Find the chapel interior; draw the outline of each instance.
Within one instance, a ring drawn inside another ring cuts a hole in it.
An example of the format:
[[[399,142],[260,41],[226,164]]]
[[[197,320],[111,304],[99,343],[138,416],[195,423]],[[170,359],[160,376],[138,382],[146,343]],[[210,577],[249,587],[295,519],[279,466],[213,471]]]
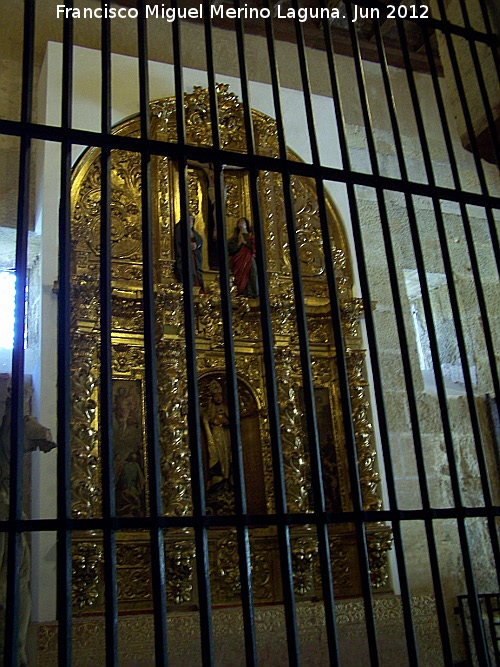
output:
[[[249,621],[246,606],[251,595],[259,665],[291,665],[290,604],[303,665],[331,665],[325,562],[333,591],[340,665],[373,663],[372,619],[380,665],[409,664],[408,607],[421,664],[446,664],[446,641],[453,665],[475,664],[469,604],[471,590],[479,592],[492,665],[498,657],[499,595],[498,575],[499,433],[495,397],[499,348],[497,231],[499,218],[498,126],[500,95],[493,52],[487,39],[470,48],[460,26],[487,34],[483,1],[468,2],[466,22],[461,0],[429,1],[430,16],[456,25],[453,50],[440,22],[424,30],[418,22],[362,19],[353,27],[344,17],[329,21],[341,109],[335,102],[322,24],[311,20],[301,24],[310,90],[306,91],[293,20],[273,20],[282,117],[277,114],[265,21],[245,19],[245,56],[251,104],[247,110],[235,21],[216,18],[211,26],[217,114],[211,107],[206,21],[181,20],[184,138],[180,137],[174,26],[148,19],[148,139],[153,147],[146,173],[142,152],[130,149],[144,134],[137,21],[125,19],[111,21],[111,121],[113,140],[106,176],[101,145],[101,25],[97,18],[73,21],[71,141],[67,154],[67,284],[61,287],[61,215],[64,132],[64,21],[55,19],[53,2],[35,3],[31,122],[45,130],[31,132],[27,194],[25,336],[23,357],[24,413],[41,430],[24,448],[20,488],[23,519],[54,521],[60,512],[61,469],[58,373],[61,303],[68,298],[68,493],[72,526],[70,541],[72,665],[105,664],[109,590],[107,479],[113,485],[118,665],[155,665],[158,589],[164,590],[169,664],[203,665],[204,635],[210,625],[215,665],[244,664]],[[16,270],[19,206],[22,102],[24,2],[16,0],[0,10],[3,24],[0,114],[0,277]],[[57,589],[61,576],[55,522],[50,529],[31,527],[20,536],[19,664],[56,665],[60,648]],[[0,416],[9,415],[12,386],[12,349],[0,349]],[[158,580],[151,519],[156,501],[161,504],[164,577]],[[9,519],[9,454],[2,471],[1,521]],[[109,214],[109,286],[103,293],[103,225]],[[216,167],[205,157],[212,148],[216,116],[220,148],[229,159]],[[103,360],[103,315],[109,318],[109,378]],[[250,558],[251,591],[243,575],[242,549]],[[7,572],[7,536],[4,532],[0,573]],[[395,114],[402,140],[402,165],[391,114]],[[205,620],[207,576],[210,590],[210,624]],[[248,118],[251,122],[255,161],[249,153]],[[152,262],[150,290],[145,289],[149,251]],[[498,15],[489,7],[492,31],[498,30]],[[333,1],[327,7],[344,12],[346,3]],[[113,431],[111,455],[106,444],[106,429]],[[324,513],[329,517],[323,534],[317,525]],[[116,7],[134,8],[136,0],[123,0]],[[103,197],[105,180],[110,187],[106,212]],[[175,143],[187,145],[186,155],[177,155]],[[380,63],[380,37],[388,60]],[[316,163],[312,134],[317,138],[319,167]],[[308,123],[308,94],[315,123]],[[9,594],[2,580],[1,606]],[[457,499],[470,510],[457,514]],[[387,518],[397,503],[398,521]],[[97,0],[74,6],[100,7]],[[158,423],[150,426],[153,403]],[[154,366],[147,354],[153,340]],[[349,165],[342,150],[342,127]]]

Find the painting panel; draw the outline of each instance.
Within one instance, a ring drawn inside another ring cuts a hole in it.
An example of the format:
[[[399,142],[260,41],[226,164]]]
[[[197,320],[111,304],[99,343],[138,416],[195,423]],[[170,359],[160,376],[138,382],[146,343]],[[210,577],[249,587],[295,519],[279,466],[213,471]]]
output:
[[[327,387],[314,387],[314,394],[318,435],[323,477],[323,483],[326,507],[328,511],[342,511],[342,505],[337,456],[335,444],[330,392]],[[303,429],[307,450],[309,450],[309,445],[307,441],[307,428],[304,403],[303,390],[300,390],[300,402],[303,415]]]
[[[145,453],[144,440],[142,387],[140,380],[119,380],[115,379],[112,386],[113,400],[113,431],[114,449],[116,514],[120,517],[134,517],[146,515],[147,508],[146,499]]]

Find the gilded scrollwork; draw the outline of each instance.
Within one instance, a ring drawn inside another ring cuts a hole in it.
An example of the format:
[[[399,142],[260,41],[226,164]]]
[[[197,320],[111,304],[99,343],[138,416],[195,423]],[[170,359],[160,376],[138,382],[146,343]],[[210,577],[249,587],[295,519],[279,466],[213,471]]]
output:
[[[159,285],[155,297],[155,312],[157,325],[163,335],[167,331],[175,334],[179,337],[184,336],[184,317],[180,286],[172,284]]]
[[[324,259],[316,193],[313,185],[308,181],[294,177],[292,181],[292,191],[294,203],[296,228],[296,237],[303,276],[313,275],[318,276],[324,272]]]
[[[335,538],[331,538],[329,542],[332,571],[332,577],[337,588],[343,588],[348,591],[352,586],[352,576],[346,552],[347,552],[342,539],[337,537]]]
[[[289,511],[296,512],[302,512],[309,511],[309,473],[308,456],[305,450],[303,430],[303,413],[299,406],[299,385],[296,378],[299,361],[297,356],[285,349],[279,349],[276,354],[276,371],[278,383],[278,399],[280,411],[280,424],[284,467]]]
[[[257,146],[258,153],[264,155],[271,157],[279,157],[279,149],[278,138],[276,128],[276,121],[268,116],[254,111],[252,115],[255,137],[255,142]]]
[[[244,298],[237,298],[233,300],[233,330],[235,338],[248,341],[259,342],[261,338],[261,333],[260,314],[257,306],[250,299]]]
[[[119,294],[113,293],[112,314],[112,326],[114,330],[135,331],[139,333],[142,331],[144,324],[143,308],[142,299],[138,298],[124,298]]]
[[[112,264],[112,279],[116,281],[130,281],[139,284],[143,277],[142,268],[140,265],[125,263],[127,264]]]
[[[99,272],[101,196],[99,149],[92,149],[75,172],[72,194],[73,265],[72,292],[72,496],[74,517],[85,518],[101,516],[101,502],[98,418],[99,357]],[[153,158],[153,240],[160,459],[163,513],[170,516],[192,515],[191,467],[187,418],[187,376],[185,352],[184,293],[174,274],[174,229],[180,211],[178,167],[173,157]],[[258,180],[268,281],[281,440],[288,509],[292,512],[310,512],[310,470],[304,415],[295,294],[292,280],[282,179],[279,173],[262,171]],[[112,313],[112,367],[113,379],[143,381],[145,374],[143,343],[141,172],[140,154],[113,150],[111,159]],[[340,413],[331,314],[315,182],[293,175],[292,190],[297,240],[304,292],[314,388],[323,391],[323,406]],[[267,400],[260,300],[238,296],[231,277],[232,330],[242,422],[255,420],[243,441],[243,448],[259,446],[243,463],[260,472],[264,499],[259,511],[275,512],[274,475]],[[363,311],[363,301],[352,297],[352,279],[347,244],[333,205],[327,201],[330,240],[347,349],[347,366],[364,509],[380,509],[381,501],[369,397],[359,326]],[[210,205],[204,168],[190,163],[187,170],[189,207],[196,217],[195,227],[204,238],[204,292],[193,290],[195,340],[199,378],[224,375],[225,365],[222,307],[218,271],[207,263],[207,209]],[[192,541],[185,535],[166,539],[167,598],[177,604],[196,602],[193,587],[194,551]],[[332,415],[331,439],[322,447],[324,483],[331,486],[332,501],[349,510],[349,484],[346,468],[341,414]],[[240,596],[236,536],[228,530],[211,535],[217,549],[212,561],[215,603]],[[259,601],[273,602],[281,595],[273,566],[277,547],[276,536],[270,532],[252,542],[252,574]],[[217,86],[221,147],[237,152],[247,151],[242,104],[226,85]],[[318,595],[317,542],[306,532],[293,538],[292,553],[295,591],[302,597]],[[207,90],[197,87],[184,97],[187,143],[199,146],[212,145],[210,98]],[[132,534],[127,534],[129,552],[137,556],[135,564],[120,560],[120,596],[135,605],[151,598],[147,556],[140,565]],[[224,173],[228,235],[241,214],[252,218],[248,172],[228,168]],[[333,583],[347,593],[357,588],[356,578],[351,565],[355,548],[336,527],[330,539]],[[152,137],[170,142],[177,141],[176,101],[172,98],[151,103]],[[390,534],[378,523],[369,544],[373,586],[383,586],[387,578],[387,552],[391,547]],[[251,111],[258,154],[279,157],[275,120],[257,111]],[[99,591],[98,561],[87,567],[81,558],[74,585]],[[117,135],[138,136],[138,119],[132,119],[117,127]],[[299,160],[290,150],[287,158]],[[251,418],[244,410],[251,404]]]
[[[309,339],[312,344],[323,345],[331,339],[331,321],[323,316],[319,317],[308,317],[308,327]]]
[[[98,281],[97,275],[85,272],[74,277],[71,287],[71,297],[73,306],[72,311],[72,325],[75,332],[83,322],[90,322],[95,323],[99,316]]]
[[[214,288],[209,294],[202,295],[195,301],[196,326],[198,335],[210,341],[212,347],[222,347],[223,343],[223,323],[220,302],[220,297]]]
[[[245,379],[254,390],[254,394],[259,405],[262,406],[264,398],[263,395],[261,359],[257,354],[240,354],[236,359],[236,366],[239,376]]]
[[[103,558],[102,547],[90,537],[90,541],[78,542],[74,545],[72,557],[73,591],[73,605],[78,609],[83,609],[91,607],[97,604],[100,596],[100,569]]]
[[[239,557],[236,531],[232,530],[227,532],[224,536],[217,540],[215,556],[215,570],[217,574],[218,584],[220,588],[219,594],[223,597],[230,597],[239,596],[241,589],[241,585],[239,567]]]
[[[111,208],[112,222],[111,231],[112,255],[114,259],[140,263],[142,259],[140,192],[141,176],[141,161],[140,154],[114,150],[111,154]],[[101,203],[100,162],[95,159],[79,191],[72,218],[73,229],[78,229],[76,250],[89,252],[98,258],[100,250],[100,225]],[[98,158],[97,150],[93,157]]]
[[[137,566],[137,564],[141,562],[148,565],[150,561],[150,552],[148,544],[145,543],[141,544],[131,543],[127,541],[125,542],[118,542],[116,553],[117,566],[120,568],[128,568]]]
[[[237,531],[233,529],[223,533],[217,540],[212,568],[213,586],[213,593],[219,600],[240,599],[241,585]],[[254,600],[264,601],[273,599],[273,592],[271,579],[272,565],[272,556],[265,541],[250,538],[251,551],[251,575]]]
[[[311,359],[311,366],[313,374],[313,378],[315,385],[322,386],[329,386],[332,379],[332,361],[330,357],[325,357],[313,356]]]
[[[165,550],[165,575],[167,600],[176,604],[180,604],[190,602],[193,596],[193,576],[195,553],[194,541],[189,538],[188,531],[184,531],[184,537],[179,539],[167,540]]]
[[[199,189],[199,180],[197,176],[193,171],[189,170],[188,172],[187,185],[188,193],[189,211],[195,216],[200,214]]]
[[[240,187],[240,180],[236,175],[229,172],[226,172],[224,176],[225,193],[226,203],[226,216],[236,220],[243,215],[242,206]]]
[[[129,345],[124,343],[117,343],[112,346],[112,371],[116,376],[123,375],[129,375],[132,368],[140,372],[144,367],[144,351],[142,347]]]
[[[123,614],[118,621],[118,664],[151,664],[154,653],[155,628],[153,614]],[[304,664],[327,664],[328,660],[324,605],[309,601],[299,601],[296,607],[302,654]],[[412,608],[421,664],[442,665],[442,654],[435,600],[430,594],[411,597]],[[260,663],[279,664],[286,647],[286,638],[283,626],[283,605],[266,605],[255,607],[255,625],[258,638]],[[200,664],[200,627],[198,610],[179,614],[169,614],[168,621],[169,649],[181,665]],[[73,620],[73,656],[75,665],[104,664],[106,657],[105,626],[101,616],[89,615]],[[223,648],[225,661],[235,665],[241,663],[242,641],[244,623],[240,607],[237,605],[213,610],[214,645]],[[366,623],[363,599],[338,599],[334,600],[340,646],[352,657],[354,640],[357,648],[366,645]],[[385,655],[394,655],[394,636],[404,636],[403,606],[399,596],[374,597],[373,606],[379,645]],[[37,664],[41,667],[51,667],[58,662],[58,627],[56,621],[38,625],[35,629],[38,648]]]
[[[142,542],[138,542],[127,541],[118,541],[116,550],[117,566],[117,586],[118,598],[123,602],[143,602],[152,599],[152,593],[150,575],[150,565],[151,561],[149,544]]]
[[[374,532],[368,532],[367,537],[367,542],[370,570],[370,578],[372,586],[377,589],[384,587],[387,583],[389,578],[388,567],[388,553],[392,547],[392,535],[389,526],[380,526],[380,529]]]
[[[363,314],[364,306],[362,299],[356,298],[352,298],[347,300],[341,301],[342,325],[345,338],[358,338],[360,334],[359,328],[360,320]]]
[[[315,582],[314,564],[318,553],[318,548],[316,540],[311,537],[300,537],[302,538],[293,539],[291,544],[292,550],[292,561],[294,588],[296,594],[300,596],[311,594],[314,590]]]
[[[271,274],[275,272],[281,272],[283,263],[281,257],[280,244],[281,240],[278,235],[279,226],[276,221],[285,219],[283,200],[279,197],[280,192],[281,176],[268,171],[263,171],[260,176],[260,188],[262,207],[262,218],[265,236],[268,240],[266,251],[266,257],[268,270]]]
[[[274,333],[276,337],[286,337],[292,343],[297,344],[297,333],[296,320],[295,301],[292,283],[290,280],[285,280],[278,274],[272,273],[269,278],[270,307]]]
[[[118,598],[122,603],[141,602],[151,600],[152,594],[150,576],[149,570],[142,565],[135,568],[131,568],[124,571],[118,569],[117,586]]]
[[[163,510],[166,515],[185,515],[192,512],[190,456],[188,445],[187,422],[187,379],[183,346],[180,341],[167,340],[161,341],[158,345],[158,398],[159,404],[162,483]]]
[[[97,380],[94,374],[93,369],[95,362],[95,342],[92,337],[79,334],[75,334],[74,339],[75,344],[72,355],[71,392],[71,441],[74,448],[72,459],[72,487],[73,517],[78,518],[90,518],[98,514],[99,506],[96,502],[95,493],[99,463],[97,449],[97,434],[95,420],[96,406],[96,390]]]
[[[234,93],[229,92],[229,86],[225,84],[217,84],[218,119],[219,123],[220,147],[230,150],[242,150],[246,145],[246,141],[244,127],[243,106]],[[195,86],[192,93],[185,93],[184,99],[186,138],[187,143],[195,145],[212,145],[210,102],[209,91],[199,86]],[[151,103],[151,111],[155,121],[155,129],[159,136],[169,141],[176,141],[177,135],[175,120],[176,109],[175,100],[167,99]]]
[[[270,601],[273,599],[272,578],[272,573],[271,560],[268,547],[261,545],[259,549],[257,544],[251,540],[251,544],[252,548],[251,552],[252,560],[251,570],[252,578],[252,584],[254,588],[256,598],[260,601]]]
[[[380,478],[376,466],[376,450],[372,441],[373,435],[373,427],[370,420],[370,404],[366,395],[366,388],[368,384],[364,377],[365,355],[364,350],[346,349],[348,377],[351,396],[352,417],[357,448],[360,483],[363,503],[364,508],[368,510],[377,510],[381,508],[382,502],[379,490]]]

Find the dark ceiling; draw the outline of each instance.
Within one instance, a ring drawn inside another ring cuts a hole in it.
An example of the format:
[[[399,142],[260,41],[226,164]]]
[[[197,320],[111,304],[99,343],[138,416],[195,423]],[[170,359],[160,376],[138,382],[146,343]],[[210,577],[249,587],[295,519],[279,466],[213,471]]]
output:
[[[417,22],[408,20],[403,22],[407,40],[412,70],[420,72],[429,72],[429,64],[424,43],[424,36],[421,26],[426,26],[425,21]],[[393,18],[384,17],[382,9],[378,20],[383,38],[386,57],[389,64],[396,67],[404,67],[404,57],[398,31],[398,22]],[[358,35],[360,49],[363,59],[377,62],[379,59],[373,19],[364,19],[359,17],[354,24]],[[347,18],[330,19],[330,27],[335,53],[342,55],[352,55],[352,43]],[[306,44],[310,48],[325,50],[325,42],[321,20],[309,19],[301,23]],[[275,39],[295,43],[296,39],[294,20],[275,20],[273,24]],[[261,19],[244,19],[244,29],[246,34],[265,36],[265,22]],[[214,18],[211,23],[214,27],[229,30],[235,30],[234,19],[222,18]],[[432,29],[428,29],[434,59],[438,72],[442,73],[435,35]],[[341,17],[346,14],[343,0],[329,0],[328,5],[331,9],[338,9]],[[273,6],[280,5],[283,15],[291,5],[291,0],[279,0],[272,2]],[[262,7],[262,0],[248,0],[240,6],[255,7]],[[200,0],[185,0],[180,3],[182,7],[199,6]],[[300,7],[318,7],[318,3],[313,0],[301,0]],[[137,0],[118,0],[118,4],[134,8],[137,4]],[[150,0],[146,3],[151,6],[155,5],[168,7],[170,3],[157,0]],[[233,0],[219,0],[211,4],[223,4],[229,7],[234,7]],[[185,19],[200,23],[201,19]]]

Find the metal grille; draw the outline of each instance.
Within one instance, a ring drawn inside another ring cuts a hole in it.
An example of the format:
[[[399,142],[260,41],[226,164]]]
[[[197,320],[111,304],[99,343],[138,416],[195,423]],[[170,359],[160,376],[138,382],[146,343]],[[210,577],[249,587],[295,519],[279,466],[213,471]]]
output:
[[[5,541],[1,573],[6,583],[4,665],[19,664],[26,536],[57,533],[57,661],[64,666],[82,659],[75,654],[75,628],[82,619],[74,605],[74,541],[83,530],[99,543],[103,583],[99,614],[106,629],[102,662],[120,664],[119,622],[124,613],[119,594],[117,541],[124,532],[147,535],[151,584],[150,616],[154,629],[154,664],[179,663],[169,648],[169,621],[176,607],[167,603],[166,535],[175,528],[190,531],[194,546],[196,610],[202,665],[223,664],[215,633],[210,538],[219,527],[234,528],[243,632],[240,663],[265,664],[254,593],[257,566],[251,535],[256,526],[275,529],[279,567],[275,573],[285,641],[279,664],[313,664],[301,634],[298,567],[293,528],[310,527],[320,589],[314,601],[324,622],[323,664],[349,664],[348,630],[337,617],[341,600],[332,567],[332,530],[351,525],[362,620],[360,651],[371,664],[429,664],[424,633],[420,630],[416,595],[431,595],[435,614],[427,632],[438,638],[432,664],[455,664],[474,653],[480,665],[491,665],[479,597],[499,590],[500,554],[498,528],[500,482],[495,457],[495,428],[482,408],[499,397],[498,261],[499,180],[497,167],[482,160],[485,151],[499,165],[498,114],[499,44],[493,11],[485,0],[421,5],[358,2],[328,3],[329,17],[300,19],[298,0],[257,3],[258,19],[235,18],[226,10],[243,8],[239,0],[221,4],[224,21],[212,20],[209,0],[202,1],[203,22],[172,20],[162,44],[145,9],[154,3],[122,3],[132,17],[98,19],[101,72],[100,129],[82,128],[75,113],[76,43],[95,47],[69,1],[59,18],[52,4],[25,0],[19,41],[20,110],[0,119],[0,133],[17,140],[16,328],[12,364],[9,488],[1,523]],[[192,257],[188,227],[181,224],[183,347],[187,391],[184,397],[192,511],[184,514],[165,513],[162,420],[159,392],[158,310],[153,167],[161,157],[175,162],[180,220],[189,219],[189,170],[194,163],[211,165],[222,345],[232,464],[233,512],[215,514],[207,509],[206,467],[200,389],[199,296],[192,287]],[[59,199],[57,301],[57,516],[26,519],[22,505],[29,486],[23,473],[26,286],[33,197],[51,184],[39,181],[33,155],[41,145],[59,148]],[[116,432],[113,417],[113,243],[113,155],[117,150],[135,155],[140,162],[140,234],[147,513],[125,517],[117,511]],[[73,347],[74,251],[72,185],[75,146],[100,149],[98,323],[99,515],[80,519],[74,509],[74,383]],[[247,176],[259,290],[258,305],[263,382],[271,457],[273,511],[249,514],[246,501],[251,483],[245,473],[240,388],[235,347],[235,298],[227,245],[225,166],[243,170]],[[311,183],[317,200],[317,244],[321,251],[335,363],[335,386],[349,500],[341,507],[328,505],[312,352],[309,295],[305,286],[296,183],[299,177]],[[302,405],[302,441],[307,443],[310,488],[307,511],[291,509],[285,453],[272,282],[261,185],[267,174],[278,175],[282,196],[282,227],[289,257],[290,298]],[[365,376],[355,381],[350,371],[343,296],[331,230],[330,201],[338,196],[355,277],[353,290],[364,310],[358,338],[367,351]],[[128,136],[113,133],[113,49],[120,50],[123,27],[134,34],[133,58],[139,82],[138,132]],[[33,97],[48,16],[62,43],[60,119],[57,124],[36,121]],[[197,145],[187,137],[185,63],[197,48],[185,26],[197,26],[202,45],[212,141]],[[152,134],[150,81],[153,61],[168,48],[173,74],[176,141],[165,141]],[[223,143],[217,92],[226,65],[216,46],[227,38],[233,61],[227,69],[238,82],[244,150],[231,150]],[[262,153],[254,137],[254,62],[248,60],[249,26],[258,36],[267,94],[266,112],[275,122],[276,154]],[[357,424],[362,410],[352,396],[363,387],[377,451],[383,504],[370,506],[363,492],[364,465]],[[386,565],[389,579],[381,594],[374,585],[375,562],[369,534],[372,527],[389,527],[394,545]],[[396,592],[406,655],[393,657],[379,612],[380,602]],[[459,595],[467,595],[470,630],[466,646],[452,615]],[[300,96],[296,125],[291,123],[284,77],[289,76]],[[307,156],[290,155],[295,133],[307,135]],[[44,566],[34,559],[33,589],[40,586]],[[9,25],[17,7],[0,9]],[[318,111],[318,88],[329,109]],[[41,658],[38,635],[30,651]],[[302,9],[323,9],[323,4],[305,3]],[[184,8],[172,0],[168,8]]]
[[[499,623],[498,606],[498,596],[494,595],[479,595],[482,614],[482,618],[485,630],[487,644],[490,654],[490,658],[493,664],[498,664],[499,658],[499,651],[498,642],[499,638],[498,627]],[[458,610],[464,631],[464,635],[466,643],[467,659],[470,664],[477,664],[477,658],[471,651],[471,647],[469,643],[469,634],[470,620],[468,616],[467,601],[466,596],[459,596],[459,606]]]

